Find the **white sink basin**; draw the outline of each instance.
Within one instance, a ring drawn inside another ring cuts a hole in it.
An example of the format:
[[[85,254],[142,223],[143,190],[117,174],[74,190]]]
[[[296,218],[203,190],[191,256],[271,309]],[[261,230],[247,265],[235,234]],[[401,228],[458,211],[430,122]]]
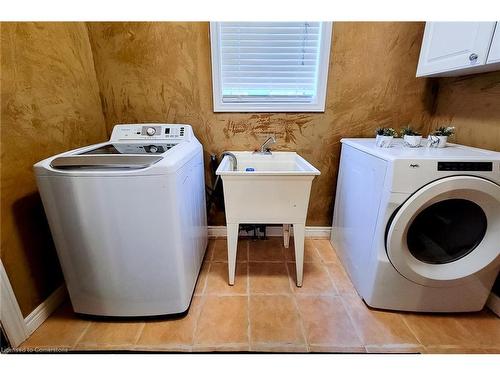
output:
[[[217,175],[239,175],[243,174],[264,175],[319,175],[320,171],[318,170],[295,152],[274,152],[270,155],[242,151],[238,152],[232,152],[237,158],[238,171],[233,171],[232,166],[232,159],[226,155],[216,171]],[[247,171],[247,168],[253,168],[253,171]]]
[[[293,224],[297,278],[297,285],[302,286],[302,276],[304,241],[304,232],[312,180],[321,172],[295,152],[273,152],[269,155],[250,152],[240,152],[233,152],[237,160],[237,170],[233,170],[233,162],[231,157],[225,156],[215,173],[221,176],[223,183],[228,242],[229,285],[233,285],[234,281],[238,232],[239,224],[284,224],[284,243],[288,246],[289,225]]]

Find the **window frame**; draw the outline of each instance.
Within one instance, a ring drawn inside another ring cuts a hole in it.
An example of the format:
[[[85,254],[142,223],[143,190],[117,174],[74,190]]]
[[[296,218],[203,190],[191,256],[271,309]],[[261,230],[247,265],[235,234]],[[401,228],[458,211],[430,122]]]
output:
[[[331,51],[331,45],[333,26],[333,22],[321,22],[321,35],[317,83],[317,88],[315,100],[309,103],[299,103],[295,102],[285,103],[254,103],[250,102],[232,103],[223,102],[221,82],[222,77],[220,59],[220,26],[221,22],[210,22],[211,61],[212,75],[213,111],[216,112],[318,112],[324,112],[326,105],[326,95],[328,80],[329,63]]]

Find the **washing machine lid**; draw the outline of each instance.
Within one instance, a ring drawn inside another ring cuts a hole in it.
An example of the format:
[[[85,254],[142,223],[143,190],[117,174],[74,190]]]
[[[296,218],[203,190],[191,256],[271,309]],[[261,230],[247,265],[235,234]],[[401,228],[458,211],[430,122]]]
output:
[[[103,144],[89,149],[80,150],[68,155],[57,157],[51,161],[50,166],[55,169],[62,169],[66,170],[73,169],[90,169],[94,170],[105,169],[141,169],[146,168],[162,160],[164,153],[177,145],[176,143],[162,143],[158,142],[154,143],[118,143],[115,142]]]
[[[162,156],[141,156],[119,155],[98,155],[90,156],[76,155],[74,156],[66,156],[55,158],[50,164],[52,168],[57,169],[107,169],[139,169],[146,168],[162,160]]]
[[[98,155],[121,154],[135,155],[154,154],[160,154],[164,153],[172,148],[176,146],[176,143],[108,143],[99,147],[74,154],[77,155]]]
[[[434,181],[413,194],[396,212],[388,223],[386,235],[386,249],[389,260],[398,272],[409,280],[422,285],[440,287],[463,283],[465,278],[478,272],[495,262],[500,261],[500,186],[488,180],[472,176],[453,176]]]

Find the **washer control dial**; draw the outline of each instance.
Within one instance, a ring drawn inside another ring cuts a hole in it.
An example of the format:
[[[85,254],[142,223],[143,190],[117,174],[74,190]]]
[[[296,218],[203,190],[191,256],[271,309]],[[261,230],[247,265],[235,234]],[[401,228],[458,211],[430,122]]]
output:
[[[147,128],[146,132],[148,136],[152,136],[156,133],[156,129],[154,127],[151,127]]]

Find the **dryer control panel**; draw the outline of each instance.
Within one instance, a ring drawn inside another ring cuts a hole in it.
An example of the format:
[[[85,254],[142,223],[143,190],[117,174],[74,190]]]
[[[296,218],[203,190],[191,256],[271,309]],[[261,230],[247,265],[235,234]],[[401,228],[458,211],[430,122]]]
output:
[[[191,126],[183,124],[168,124],[148,123],[146,124],[123,124],[115,125],[111,137],[110,141],[137,140],[171,140],[175,141],[190,140],[192,133]]]
[[[451,162],[438,162],[438,171],[493,171],[493,162]]]

